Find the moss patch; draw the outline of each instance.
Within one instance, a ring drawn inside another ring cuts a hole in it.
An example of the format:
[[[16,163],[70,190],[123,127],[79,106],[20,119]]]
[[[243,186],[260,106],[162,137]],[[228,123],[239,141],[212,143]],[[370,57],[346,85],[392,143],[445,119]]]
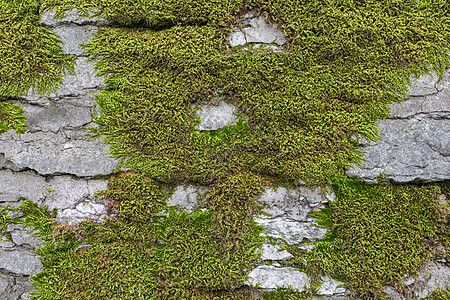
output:
[[[137,28],[104,28],[88,45],[87,53],[98,59],[97,67],[109,88],[97,98],[101,114],[96,121],[100,127],[94,130],[96,135],[104,134],[114,156],[126,161],[126,165],[143,174],[166,182],[183,179],[199,183],[210,184],[240,170],[274,176],[294,184],[301,180],[317,184],[326,184],[351,161],[359,161],[357,145],[351,136],[361,135],[369,139],[376,139],[376,122],[389,114],[387,104],[405,95],[411,74],[423,74],[435,70],[442,75],[445,65],[449,64],[448,47],[450,22],[449,5],[444,1],[422,1],[418,3],[403,1],[346,2],[336,1],[215,1],[207,3],[192,1],[142,1],[138,3],[101,0],[96,1],[80,0],[76,1],[44,1],[43,8],[55,8],[59,13],[75,8],[84,11],[92,9],[123,26],[133,26]],[[249,51],[230,47],[225,40],[237,22],[232,16],[238,12],[253,9],[261,9],[287,32],[289,42],[283,54],[265,50]],[[245,127],[217,138],[197,132],[195,126],[198,122],[191,104],[212,100],[218,88],[242,113]]]
[[[60,40],[51,30],[39,25],[40,16],[39,11],[40,5],[38,0],[0,0],[0,96],[7,97],[18,97],[26,95],[28,91],[32,90],[39,94],[45,94],[55,90],[57,85],[62,83],[62,79],[66,71],[73,71],[75,57],[62,54],[62,48],[57,44]],[[14,128],[19,134],[25,131],[23,109],[0,100],[0,133]]]
[[[37,290],[35,299],[174,299],[242,299],[254,293],[251,288],[242,288],[242,282],[246,279],[245,270],[249,269],[259,256],[257,249],[261,247],[264,238],[258,236],[262,229],[248,217],[255,206],[251,199],[260,187],[261,179],[251,175],[245,176],[241,174],[229,179],[227,186],[215,186],[207,196],[207,211],[197,211],[192,214],[176,213],[174,208],[168,208],[165,201],[170,193],[154,180],[135,174],[125,174],[124,176],[111,178],[107,190],[100,195],[111,200],[109,209],[118,209],[118,216],[103,223],[84,222],[77,226],[70,227],[53,224],[51,213],[28,201],[17,210],[23,212],[23,222],[40,230],[40,234],[46,243],[37,251],[44,266],[44,271],[31,279]],[[246,185],[247,190],[236,189],[232,182]],[[90,244],[89,249],[75,250],[80,244]],[[230,202],[226,212],[220,204],[224,201]]]
[[[310,252],[302,254],[291,260],[293,264],[303,268],[313,275],[330,274],[346,282],[350,288],[364,299],[382,299],[383,294],[382,287],[387,284],[394,286],[401,291],[404,287],[401,282],[404,278],[404,274],[413,277],[425,261],[437,252],[436,241],[442,242],[440,226],[445,226],[446,235],[449,229],[449,207],[439,206],[440,191],[439,187],[433,186],[422,188],[411,186],[393,186],[388,184],[374,185],[367,185],[359,180],[345,180],[334,183],[333,188],[336,194],[336,200],[331,204],[330,208],[316,214],[321,224],[331,229],[323,240],[316,243],[316,247]]]

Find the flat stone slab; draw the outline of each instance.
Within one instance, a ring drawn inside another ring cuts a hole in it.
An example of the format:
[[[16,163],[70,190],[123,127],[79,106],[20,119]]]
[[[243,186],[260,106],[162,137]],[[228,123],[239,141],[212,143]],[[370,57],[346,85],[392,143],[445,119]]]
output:
[[[280,261],[289,259],[293,257],[293,255],[287,251],[285,250],[279,251],[280,247],[276,245],[268,244],[263,244],[262,247],[262,252],[261,259],[265,260],[276,261]]]
[[[62,128],[81,128],[89,124],[93,121],[91,109],[90,107],[77,106],[66,101],[61,101],[45,107],[20,103],[16,103],[16,105],[21,105],[26,112],[24,114],[27,118],[24,122],[30,126],[26,129],[31,132],[40,131],[50,131],[56,133]]]
[[[366,152],[361,156],[366,160],[361,163],[361,168],[355,165],[346,171],[347,176],[363,178],[366,182],[373,183],[380,174],[384,174],[388,180],[396,182],[408,182],[415,181],[426,182],[441,181],[450,179],[450,119],[425,119],[397,120],[387,119],[379,122],[379,135],[382,141],[379,145],[373,142],[362,148]]]
[[[6,160],[16,166],[16,170],[21,170],[32,169],[42,175],[50,175],[71,174],[81,177],[85,176],[108,175],[114,172],[119,162],[108,155],[108,146],[103,144],[101,140],[90,140],[86,137],[71,139],[65,133],[60,131],[57,133],[39,131],[34,133],[27,132],[18,137],[14,131],[9,131],[0,136],[0,154],[3,153]]]
[[[64,209],[68,208],[81,199],[90,199],[95,192],[107,189],[107,180],[95,179],[81,179],[70,176],[56,176],[51,178],[47,178],[39,175],[31,171],[21,172],[14,172],[10,170],[0,170],[0,202],[8,203],[17,202],[24,199],[30,200],[39,204],[47,205],[50,210],[54,208],[59,209]]]
[[[270,236],[276,239],[283,239],[287,244],[291,245],[298,244],[302,242],[310,241],[314,241],[320,239],[324,237],[328,229],[311,226],[318,224],[314,222],[308,223],[300,222],[280,217],[271,219],[263,217],[254,217],[253,219],[261,226],[267,231],[260,234],[263,236]]]
[[[392,117],[378,122],[380,143],[362,141],[362,150],[366,152],[362,156],[364,160],[359,167],[354,165],[345,172],[348,176],[361,178],[369,183],[374,183],[380,174],[384,174],[388,180],[396,182],[409,182],[413,181],[426,182],[441,181],[450,179],[450,77],[449,70],[446,70],[444,78],[437,86],[437,93],[423,97],[411,97],[400,103],[390,105]]]
[[[280,46],[286,43],[287,40],[283,30],[280,28],[276,28],[270,24],[265,21],[264,15],[255,15],[251,13],[244,16],[244,19],[240,21],[247,27],[241,28],[235,28],[235,32],[229,35],[227,39],[232,47],[238,46],[242,46],[251,43],[272,44],[276,44]]]
[[[43,266],[37,255],[28,250],[18,249],[13,251],[9,251],[0,249],[0,269],[5,269],[6,271],[22,275],[26,275],[31,276],[36,274],[40,272]]]
[[[55,19],[55,14],[54,10],[48,10],[44,12],[41,16],[41,22],[40,20],[41,25],[51,26],[52,27],[57,26],[62,24],[85,25],[107,26],[110,23],[102,17],[90,18],[88,16],[93,16],[94,12],[89,12],[87,17],[79,14],[76,9],[72,10],[67,12],[62,19]]]
[[[282,268],[271,266],[261,265],[254,269],[249,273],[249,279],[244,283],[251,286],[258,286],[264,289],[276,289],[277,287],[292,288],[296,289],[301,292],[306,290],[309,285],[308,280],[306,273],[301,272],[291,267],[286,267]]]
[[[331,296],[331,295],[344,293],[348,290],[344,287],[345,283],[344,282],[338,281],[328,276],[324,276],[320,278],[323,282],[320,288],[317,292],[318,295]]]
[[[279,187],[275,189],[267,188],[260,196],[255,199],[258,204],[265,206],[262,210],[263,212],[268,214],[272,217],[286,217],[293,220],[300,221],[312,221],[314,218],[307,216],[312,210],[312,208],[328,202],[334,200],[335,196],[329,187],[323,191],[323,196],[321,189],[317,187],[315,188],[310,188],[305,186],[301,186],[296,190],[289,190],[283,187]]]
[[[91,40],[93,35],[99,30],[97,26],[86,25],[78,26],[61,25],[51,29],[60,37],[61,41],[60,45],[62,46],[63,53],[80,56],[87,55],[83,53],[84,47],[79,44],[83,43],[87,43]]]
[[[216,105],[209,104],[204,106],[199,106],[199,109],[196,111],[196,115],[200,117],[201,123],[197,126],[198,130],[203,131],[207,131],[216,130],[228,126],[236,125],[237,117],[234,113],[236,111],[236,107],[223,101],[221,101]]]
[[[419,78],[415,78],[413,75],[411,78],[412,83],[408,91],[409,96],[421,96],[430,95],[434,94],[438,92],[436,85],[438,81],[438,76],[435,72],[430,74],[421,76]]]

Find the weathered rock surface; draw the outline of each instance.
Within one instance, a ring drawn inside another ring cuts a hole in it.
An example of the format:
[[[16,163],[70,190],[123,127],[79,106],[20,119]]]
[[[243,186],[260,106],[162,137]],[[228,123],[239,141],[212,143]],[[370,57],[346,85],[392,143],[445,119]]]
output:
[[[98,27],[89,25],[78,26],[61,25],[51,29],[60,37],[61,41],[60,45],[62,45],[63,53],[68,54],[80,56],[86,55],[82,53],[85,48],[79,44],[85,43],[91,40],[93,35],[98,31]]]
[[[210,104],[202,106],[196,111],[196,115],[200,117],[201,122],[197,127],[199,131],[208,130],[216,130],[220,128],[224,127],[228,125],[236,125],[237,117],[234,113],[236,111],[236,107],[221,100],[217,105]]]
[[[55,19],[55,12],[52,10],[48,10],[44,12],[41,16],[41,25],[52,26],[50,27],[59,26],[63,24],[66,25],[86,25],[105,26],[110,23],[102,17],[91,17],[95,14],[93,12],[89,12],[87,17],[80,14],[75,9],[66,13],[64,17],[60,19],[58,18]]]
[[[261,259],[264,260],[281,261],[293,258],[293,255],[289,253],[289,252],[285,250],[279,251],[280,247],[276,245],[268,244],[263,244],[262,247],[262,252]]]
[[[355,165],[345,172],[350,176],[361,178],[368,182],[374,182],[380,174],[384,174],[388,180],[396,182],[409,182],[413,181],[426,182],[441,181],[450,179],[450,69],[447,69],[444,78],[439,84],[434,83],[437,78],[431,76],[419,81],[413,89],[415,94],[420,93],[426,96],[411,97],[399,104],[391,104],[392,118],[379,121],[379,135],[381,140],[379,144],[373,142],[364,144],[362,149],[366,152],[362,156],[364,160],[359,168]]]
[[[292,288],[296,289],[299,291],[305,291],[309,287],[308,276],[304,273],[299,271],[294,268],[290,267],[286,267],[282,268],[273,266],[261,265],[256,268],[250,272],[248,281],[244,282],[248,285],[253,286],[257,285],[261,288],[266,289],[276,289],[277,287]]]
[[[107,175],[113,173],[118,165],[117,161],[108,155],[108,147],[102,144],[101,140],[89,140],[89,137],[69,138],[63,130],[56,133],[39,131],[34,133],[27,132],[18,137],[14,132],[10,131],[0,136],[0,153],[3,153],[7,161],[16,166],[16,170],[22,170],[31,169],[43,175],[73,174],[80,177],[85,176]]]
[[[330,296],[336,294],[341,294],[346,292],[347,290],[344,286],[346,285],[342,282],[336,280],[328,276],[324,276],[320,279],[323,281],[320,288],[317,292],[318,295]]]
[[[27,276],[11,276],[0,272],[0,299],[5,300],[9,300],[26,299],[24,295],[28,292],[35,290],[34,286],[32,285]]]
[[[409,278],[404,281],[407,288],[405,293],[400,293],[391,286],[385,286],[384,291],[388,294],[387,298],[394,300],[420,299],[424,299],[432,294],[434,290],[438,289],[447,290],[450,286],[450,268],[445,265],[433,262],[429,262],[420,272],[419,276],[416,278]]]
[[[254,220],[267,231],[260,234],[266,236],[270,236],[276,239],[280,239],[285,240],[287,244],[292,245],[297,244],[308,241],[314,241],[323,238],[326,233],[327,229],[311,226],[318,223],[313,222],[309,223],[298,222],[290,219],[277,217],[272,219],[264,217],[255,217]]]
[[[167,203],[168,206],[173,206],[177,207],[177,212],[186,211],[188,213],[192,213],[195,208],[199,208],[201,205],[200,197],[204,195],[209,188],[204,187],[184,186],[178,186],[175,190],[173,194]]]
[[[308,188],[304,186],[300,186],[297,190],[287,190],[286,188],[280,187],[276,189],[267,189],[261,196],[256,199],[257,203],[265,207],[261,211],[268,214],[272,217],[281,217],[283,216],[296,221],[313,221],[313,218],[308,216],[312,207],[316,207],[333,199],[335,194],[329,191],[324,191],[324,195],[321,195],[321,190],[318,188]]]
[[[280,46],[286,43],[287,39],[282,29],[276,28],[272,25],[267,23],[265,20],[264,15],[257,15],[253,13],[248,13],[240,20],[242,25],[245,27],[241,28],[237,27],[234,33],[230,34],[227,39],[232,47],[239,46],[251,43],[268,44],[276,44]]]
[[[7,231],[11,234],[12,242],[3,237],[0,242],[0,248],[7,250],[11,250],[12,247],[17,246],[21,246],[27,249],[37,249],[39,244],[41,243],[40,239],[35,235],[37,232],[31,229],[20,224],[11,224],[7,226]]]
[[[4,250],[0,249],[0,269],[3,269],[9,272],[21,275],[26,275],[28,276],[38,274],[42,268],[42,264],[37,255],[28,250],[20,248],[12,251]]]

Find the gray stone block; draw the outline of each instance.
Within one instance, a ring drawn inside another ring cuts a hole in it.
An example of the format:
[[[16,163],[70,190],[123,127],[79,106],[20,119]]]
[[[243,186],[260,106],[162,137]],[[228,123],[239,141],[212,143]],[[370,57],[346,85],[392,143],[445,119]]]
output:
[[[204,194],[208,188],[204,187],[184,186],[178,186],[175,190],[173,194],[167,203],[168,206],[176,206],[178,212],[186,211],[187,213],[191,213],[196,208],[200,207],[199,196]]]
[[[323,238],[325,235],[327,230],[325,228],[321,228],[313,226],[318,224],[314,222],[309,223],[299,222],[284,218],[275,218],[271,219],[264,217],[254,217],[255,221],[267,231],[260,234],[263,236],[270,236],[276,239],[283,239],[287,244],[291,245],[298,244],[302,242],[310,241],[314,241]]]
[[[60,37],[61,41],[60,45],[62,46],[63,53],[80,56],[87,54],[83,54],[84,47],[79,44],[89,42],[92,38],[93,34],[94,34],[98,31],[98,27],[89,25],[77,26],[62,25],[55,27],[51,29]]]
[[[4,154],[6,160],[16,166],[19,170],[31,169],[43,175],[73,174],[80,177],[85,176],[108,175],[114,172],[119,162],[108,155],[108,147],[103,144],[101,140],[89,140],[89,138],[72,139],[68,139],[64,132],[59,131],[58,133],[46,132],[37,132],[33,133],[27,132],[18,137],[13,130],[0,135],[0,153]]]
[[[320,288],[317,292],[317,295],[330,296],[336,294],[341,294],[346,292],[348,290],[342,286],[346,284],[342,283],[344,282],[338,281],[328,276],[324,276],[320,278],[323,282]]]
[[[50,131],[55,133],[62,128],[70,127],[73,128],[81,128],[87,125],[93,121],[92,116],[91,108],[70,104],[65,101],[61,101],[45,107],[26,104],[21,105],[27,113],[23,113],[28,119],[24,122],[30,126],[26,129],[33,132],[38,131]]]
[[[430,74],[421,76],[419,78],[411,77],[412,82],[410,87],[408,93],[411,96],[422,96],[434,94],[438,92],[437,87],[436,89],[436,84],[438,80],[438,76],[435,72]]]
[[[36,274],[40,272],[43,266],[39,259],[37,255],[28,250],[18,249],[11,251],[4,250],[0,249],[0,269],[3,269],[9,272],[21,275],[26,275],[31,276]]]
[[[54,208],[59,209],[64,209],[68,208],[81,199],[91,198],[96,191],[107,190],[107,180],[82,179],[69,176],[56,176],[52,178],[47,178],[30,171],[17,173],[9,170],[0,170],[0,202],[8,203],[17,202],[20,200],[27,199],[39,204],[47,205],[50,210]]]
[[[196,111],[196,115],[200,117],[201,122],[198,126],[198,130],[202,131],[205,130],[215,130],[219,129],[228,125],[236,125],[237,117],[234,113],[236,111],[236,107],[221,100],[217,105],[207,104],[209,105],[200,106],[198,110]]]
[[[29,292],[36,290],[29,280],[29,276],[23,276],[0,273],[0,299],[4,300],[8,300],[27,299],[21,297]]]
[[[264,15],[257,16],[252,13],[250,14],[246,14],[241,22],[247,26],[243,28],[235,28],[235,32],[226,37],[232,47],[238,46],[242,46],[246,44],[253,43],[272,44],[276,44],[280,46],[287,42],[286,36],[281,28],[276,28],[272,25],[267,23],[265,20]]]
[[[92,17],[94,14],[94,12],[89,12],[88,17],[80,15],[74,8],[74,10],[68,11],[62,19],[55,19],[55,12],[52,10],[48,10],[44,12],[41,16],[41,22],[40,20],[41,25],[51,26],[52,27],[57,26],[62,24],[85,25],[89,25],[104,26],[109,25],[108,21],[101,17]]]
[[[254,269],[249,273],[249,279],[244,283],[251,286],[258,286],[264,289],[276,289],[277,287],[292,288],[296,289],[299,291],[305,291],[309,286],[308,278],[306,274],[295,269],[291,267],[278,268],[280,267],[261,265]]]
[[[280,247],[276,245],[268,244],[263,244],[261,249],[262,251],[261,259],[263,260],[280,261],[289,259],[293,257],[293,255],[289,253],[289,252],[285,250],[279,251]]]

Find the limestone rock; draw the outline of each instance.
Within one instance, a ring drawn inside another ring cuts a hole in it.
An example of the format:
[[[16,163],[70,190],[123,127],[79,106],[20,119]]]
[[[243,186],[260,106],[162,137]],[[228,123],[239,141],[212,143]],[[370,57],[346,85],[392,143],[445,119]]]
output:
[[[70,127],[75,128],[79,128],[93,122],[91,108],[87,107],[78,106],[61,101],[50,106],[44,107],[26,104],[20,104],[26,112],[24,114],[27,118],[25,123],[30,126],[26,129],[33,132],[38,131],[51,131],[55,133],[60,130],[60,128]]]
[[[68,208],[81,199],[86,198],[91,198],[96,191],[107,190],[107,180],[102,180],[84,179],[74,178],[70,176],[57,176],[48,179],[31,171],[16,173],[9,170],[0,170],[0,202],[10,203],[20,201],[18,200],[27,199],[39,204],[47,205],[50,210],[54,208],[61,209]]]
[[[99,27],[89,25],[75,26],[62,25],[53,28],[52,30],[61,38],[61,43],[62,49],[64,54],[68,54],[80,56],[86,54],[83,54],[84,47],[78,44],[89,42],[92,38],[92,35],[96,33]]]
[[[314,222],[308,223],[294,221],[286,218],[280,218],[280,217],[271,219],[264,217],[254,217],[255,221],[267,231],[260,234],[266,236],[270,236],[276,239],[282,239],[290,245],[298,244],[302,242],[311,241],[323,238],[326,233],[327,229],[311,226],[314,225],[318,225]]]
[[[379,121],[379,134],[382,141],[380,144],[372,143],[362,149],[367,152],[362,155],[364,160],[360,167],[354,166],[346,172],[348,176],[361,178],[368,182],[373,183],[380,174],[385,174],[387,179],[397,182],[408,182],[416,180],[424,182],[440,181],[450,179],[450,119],[412,119],[404,120],[396,120],[390,119]]]
[[[7,231],[11,233],[11,236],[14,244],[20,246],[25,246],[32,249],[37,249],[39,244],[41,243],[40,239],[35,235],[37,232],[31,229],[20,224],[11,224],[7,226]]]
[[[280,247],[276,245],[268,244],[263,244],[262,247],[262,252],[261,259],[266,260],[278,261],[285,260],[292,258],[294,256],[285,250],[279,251]]]
[[[308,277],[305,273],[295,270],[295,268],[290,267],[278,268],[280,267],[261,265],[254,269],[250,272],[248,281],[244,283],[251,286],[258,286],[264,289],[275,289],[278,287],[283,287],[287,288],[290,287],[298,290],[299,291],[305,291],[307,287],[309,287]]]
[[[232,47],[245,45],[251,43],[276,44],[280,46],[286,43],[287,39],[282,29],[276,28],[272,25],[267,23],[265,20],[264,15],[257,16],[253,14],[248,14],[244,16],[244,18],[241,23],[242,23],[247,27],[241,28],[235,28],[235,32],[229,35],[227,39]]]
[[[111,217],[107,213],[106,206],[101,203],[97,203],[93,201],[89,201],[85,200],[77,204],[75,208],[73,207],[58,211],[56,218],[58,222],[64,222],[70,225],[78,224],[80,222],[88,219],[98,221],[102,221],[103,217]]]
[[[94,12],[89,12],[87,17],[79,14],[74,8],[73,10],[67,12],[64,17],[60,20],[55,18],[55,12],[52,10],[48,10],[44,12],[41,16],[41,25],[52,26],[57,26],[63,24],[85,25],[89,25],[104,26],[108,25],[110,23],[102,17],[92,17],[94,14]]]
[[[37,132],[33,133],[27,132],[18,137],[13,131],[9,131],[0,136],[0,153],[5,154],[5,159],[14,165],[20,170],[31,169],[43,175],[72,174],[78,176],[84,176],[107,175],[113,173],[118,165],[118,161],[108,155],[108,147],[103,144],[101,140],[89,140],[89,138],[72,139],[68,139],[64,132],[58,131],[58,133],[46,132]]]
[[[436,89],[436,84],[438,80],[438,76],[436,73],[432,73],[428,75],[419,76],[421,77],[417,78],[412,77],[411,79],[412,83],[409,89],[408,94],[411,96],[422,96],[434,94],[438,92],[437,87]]]
[[[200,109],[196,111],[196,115],[200,117],[201,122],[198,126],[198,130],[202,131],[205,130],[216,130],[220,128],[224,127],[228,125],[236,125],[237,117],[234,113],[236,111],[236,107],[223,101],[219,101],[218,105],[210,105],[200,106]]]
[[[169,200],[167,204],[169,206],[176,206],[178,212],[186,211],[187,213],[191,213],[196,208],[200,206],[198,199],[199,194],[205,193],[206,189],[205,187],[183,186],[179,186],[175,189],[174,193]]]
[[[341,286],[345,284],[344,283],[340,281],[338,281],[328,276],[324,276],[320,279],[324,281],[323,282],[320,288],[317,292],[318,295],[331,296],[331,295],[345,293],[347,289]]]
[[[0,273],[0,299],[6,300],[28,299],[23,297],[28,293],[35,290],[34,286],[32,285],[27,276],[21,276],[17,275],[13,276],[6,274]]]
[[[28,250],[21,249],[17,249],[13,251],[8,251],[0,249],[0,269],[4,269],[9,272],[22,275],[27,275],[29,276],[34,275],[40,272],[43,266],[36,254],[35,254]]]

